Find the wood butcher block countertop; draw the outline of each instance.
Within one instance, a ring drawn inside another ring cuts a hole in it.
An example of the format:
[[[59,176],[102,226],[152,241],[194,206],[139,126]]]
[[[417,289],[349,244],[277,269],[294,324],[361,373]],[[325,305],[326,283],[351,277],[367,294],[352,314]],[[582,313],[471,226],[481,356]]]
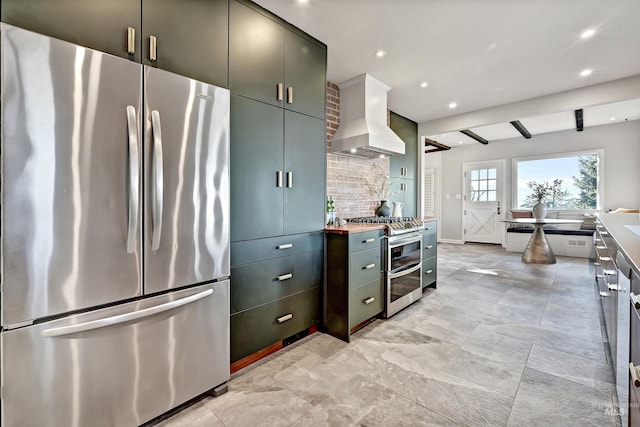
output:
[[[636,233],[640,233],[640,217],[638,213],[607,213],[597,215],[600,221],[613,238],[618,247],[619,251],[622,251],[625,257],[629,262],[636,273],[640,275],[640,235]]]
[[[385,228],[385,224],[357,223],[348,223],[343,226],[336,226],[330,225],[325,227],[325,233],[330,234],[353,234],[366,232],[376,230],[380,230]],[[422,221],[427,222],[437,220],[437,217],[424,217]]]

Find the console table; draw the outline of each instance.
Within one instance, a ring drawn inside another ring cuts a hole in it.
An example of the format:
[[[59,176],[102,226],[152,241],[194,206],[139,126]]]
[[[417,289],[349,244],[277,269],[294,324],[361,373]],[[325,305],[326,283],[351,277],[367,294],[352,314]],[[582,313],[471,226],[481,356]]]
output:
[[[583,222],[582,220],[562,219],[543,219],[539,220],[534,218],[517,218],[515,219],[501,221],[503,222],[519,224],[530,224],[534,226],[532,235],[522,256],[522,261],[526,263],[551,264],[556,263],[556,259],[554,254],[544,232],[543,226],[549,224],[578,224]]]

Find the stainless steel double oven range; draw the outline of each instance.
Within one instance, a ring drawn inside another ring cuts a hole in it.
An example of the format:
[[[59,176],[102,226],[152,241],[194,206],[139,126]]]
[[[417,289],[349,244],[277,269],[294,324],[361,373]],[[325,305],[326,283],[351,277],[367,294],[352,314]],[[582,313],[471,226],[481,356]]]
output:
[[[365,217],[348,219],[349,222],[368,223],[382,223],[386,225],[382,247],[384,260],[384,282],[385,300],[383,316],[387,318],[393,315],[422,297],[422,232],[424,228],[424,221],[410,217]]]

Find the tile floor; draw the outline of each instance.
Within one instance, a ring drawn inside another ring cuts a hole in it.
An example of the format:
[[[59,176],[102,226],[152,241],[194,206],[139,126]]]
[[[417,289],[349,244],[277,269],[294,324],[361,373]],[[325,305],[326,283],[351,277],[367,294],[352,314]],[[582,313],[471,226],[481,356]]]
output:
[[[612,372],[602,333],[600,310],[593,283],[593,270],[586,259],[560,257],[555,265],[532,265],[522,263],[519,255],[495,246],[438,244],[438,288],[392,318],[375,321],[355,334],[350,345],[322,333],[316,333],[233,375],[227,393],[217,398],[206,398],[163,422],[162,427],[193,426],[582,426],[617,426],[621,421],[611,414],[616,398]]]

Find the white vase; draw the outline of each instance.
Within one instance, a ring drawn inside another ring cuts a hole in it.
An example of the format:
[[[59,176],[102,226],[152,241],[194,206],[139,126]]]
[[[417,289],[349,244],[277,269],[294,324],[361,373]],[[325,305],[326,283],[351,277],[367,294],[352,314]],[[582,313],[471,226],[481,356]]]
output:
[[[402,213],[403,202],[395,202],[394,200],[393,205],[392,217],[401,217],[403,216]]]
[[[532,211],[533,215],[536,220],[541,220],[545,218],[547,213],[547,209],[545,204],[541,202],[538,202],[533,206]]]

